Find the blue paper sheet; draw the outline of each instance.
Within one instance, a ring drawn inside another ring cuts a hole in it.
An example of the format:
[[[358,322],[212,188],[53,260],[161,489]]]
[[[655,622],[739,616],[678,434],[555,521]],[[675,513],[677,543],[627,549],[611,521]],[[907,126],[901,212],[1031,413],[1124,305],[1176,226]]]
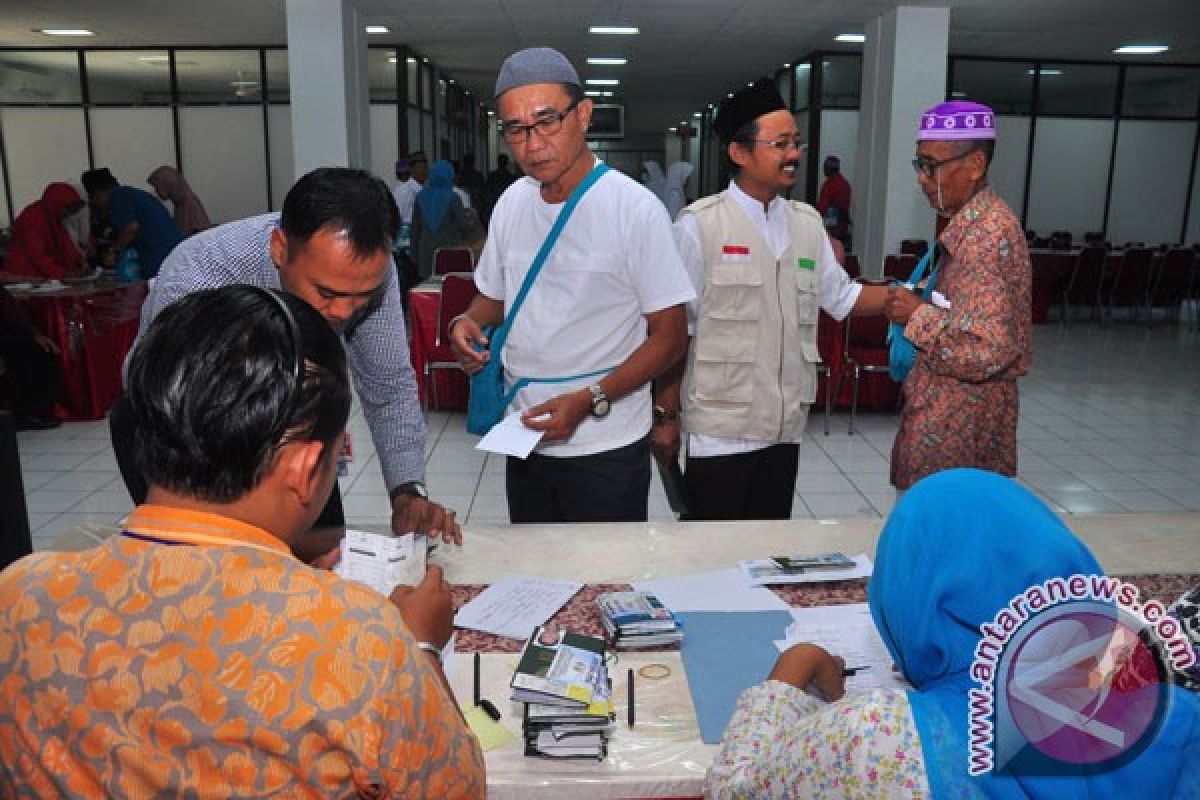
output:
[[[703,742],[707,744],[717,744],[736,706],[737,699],[742,691],[764,680],[770,672],[779,655],[773,641],[782,637],[791,621],[791,615],[784,611],[760,612],[682,612],[677,614],[685,632],[681,653]]]

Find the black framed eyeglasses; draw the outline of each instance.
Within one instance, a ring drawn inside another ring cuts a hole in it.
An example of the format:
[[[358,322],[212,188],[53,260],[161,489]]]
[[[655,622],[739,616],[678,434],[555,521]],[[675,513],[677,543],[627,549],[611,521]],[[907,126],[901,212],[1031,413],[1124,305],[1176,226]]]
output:
[[[752,139],[740,140],[744,144],[761,144],[771,147],[782,153],[787,151],[793,148],[802,151],[806,150],[807,146],[803,141],[800,134],[787,135],[771,140],[764,140]]]
[[[535,131],[542,136],[551,136],[558,133],[561,129],[563,121],[578,105],[581,101],[576,99],[564,111],[547,111],[532,123],[524,124],[512,121],[504,122],[501,127],[503,138],[510,144],[520,143],[528,140],[531,132]]]
[[[941,160],[937,160],[919,157],[914,159],[911,163],[915,171],[928,179],[933,179],[938,169],[942,166],[949,163],[960,160],[972,154],[976,150],[967,150],[969,151]]]

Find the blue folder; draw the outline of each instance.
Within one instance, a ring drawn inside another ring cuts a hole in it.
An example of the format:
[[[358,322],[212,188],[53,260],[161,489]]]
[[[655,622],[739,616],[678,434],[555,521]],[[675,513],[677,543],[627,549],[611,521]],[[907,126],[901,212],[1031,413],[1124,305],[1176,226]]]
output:
[[[677,614],[685,632],[681,653],[703,742],[707,744],[718,744],[736,706],[737,698],[743,690],[763,681],[770,672],[779,655],[773,640],[782,639],[792,619],[787,611],[766,611],[762,612],[682,612]]]

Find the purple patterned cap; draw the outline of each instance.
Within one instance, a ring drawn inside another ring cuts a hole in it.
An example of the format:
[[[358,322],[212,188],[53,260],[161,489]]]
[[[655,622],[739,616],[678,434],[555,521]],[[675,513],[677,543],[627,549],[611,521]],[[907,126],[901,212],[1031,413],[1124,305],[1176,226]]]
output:
[[[920,128],[917,134],[917,141],[994,140],[996,136],[993,110],[985,105],[967,101],[952,101],[939,104],[929,109],[922,115]]]

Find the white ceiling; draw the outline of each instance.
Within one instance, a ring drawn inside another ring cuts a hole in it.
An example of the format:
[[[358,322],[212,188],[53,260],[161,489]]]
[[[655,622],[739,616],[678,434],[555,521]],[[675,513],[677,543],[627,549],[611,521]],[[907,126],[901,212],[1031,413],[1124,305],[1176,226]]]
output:
[[[900,4],[880,0],[453,0],[358,0],[368,23],[388,25],[392,33],[369,37],[373,44],[407,44],[436,62],[448,75],[489,100],[495,75],[505,55],[526,46],[551,45],[565,52],[580,69],[582,77],[620,77],[619,96],[627,104],[627,127],[634,131],[661,131],[736,86],[815,50],[857,50],[832,41],[836,32],[863,31],[864,23]],[[906,4],[951,7],[951,53],[958,55],[1113,60],[1112,48],[1130,42],[1166,43],[1172,48],[1165,56],[1141,59],[1150,63],[1200,63],[1200,2],[1196,0],[918,0]],[[104,0],[6,0],[0,4],[0,46],[89,46],[285,45],[285,0]],[[634,37],[594,36],[586,32],[590,24],[638,25],[642,34]],[[95,31],[95,37],[62,39],[34,32],[42,27],[84,27]],[[587,67],[586,56],[625,55],[630,63],[622,67]]]

